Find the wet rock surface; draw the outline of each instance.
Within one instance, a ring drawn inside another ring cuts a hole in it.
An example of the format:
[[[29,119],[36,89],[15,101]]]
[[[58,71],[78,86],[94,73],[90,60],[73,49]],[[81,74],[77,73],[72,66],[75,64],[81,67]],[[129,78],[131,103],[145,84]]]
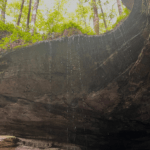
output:
[[[26,139],[25,146],[32,146],[36,140],[42,141],[41,148],[45,148],[93,150],[114,150],[142,150],[150,148],[150,107],[149,103],[150,95],[150,62],[149,21],[148,1],[144,0],[136,0],[130,16],[116,29],[101,36],[89,36],[77,35],[56,40],[50,41],[46,41],[3,55],[0,60],[0,134],[7,134]],[[44,147],[44,144],[51,143],[48,147]],[[35,147],[40,149],[40,146]]]

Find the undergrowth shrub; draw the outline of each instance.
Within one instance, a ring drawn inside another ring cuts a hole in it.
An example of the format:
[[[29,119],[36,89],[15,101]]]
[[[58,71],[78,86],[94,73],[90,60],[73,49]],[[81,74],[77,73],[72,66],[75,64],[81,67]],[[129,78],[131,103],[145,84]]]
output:
[[[26,46],[30,44],[37,43],[35,42],[42,41],[43,39],[43,35],[36,32],[36,28],[33,35],[29,32],[22,31],[21,27],[17,26],[16,28],[12,23],[8,23],[4,24],[1,20],[0,23],[0,31],[6,31],[11,33],[10,35],[5,37],[0,40],[0,48],[3,49],[11,49],[12,47],[11,47],[12,43],[16,43],[16,46],[13,47],[14,48],[22,47],[20,45],[24,46]],[[93,30],[90,26],[85,27],[87,28],[83,28],[78,24],[74,22],[70,21],[61,24],[57,24],[52,27],[52,28],[48,30],[48,33],[53,33],[51,32],[59,33],[63,33],[65,29],[74,28],[78,29],[84,34],[93,35],[95,34]],[[20,38],[21,43],[20,44],[19,46],[17,43]],[[47,36],[45,35],[44,39],[46,39]]]
[[[62,32],[66,29],[75,28],[79,30],[84,34],[93,35],[95,35],[95,33],[91,27],[89,26],[85,27],[87,28],[82,28],[78,23],[71,21],[67,21],[69,22],[60,23],[62,24],[57,24],[50,28],[49,29],[47,32],[48,33],[53,33],[51,32],[60,33],[64,33]]]
[[[16,28],[13,24],[9,23],[4,24],[1,20],[0,22],[0,31],[6,31],[11,33],[11,35],[5,37],[0,40],[0,48],[5,49],[9,49],[11,44],[14,43],[15,43],[19,40],[17,39],[21,39],[22,43],[19,44],[23,45],[27,45],[31,43],[36,43],[34,42],[42,41],[42,35],[38,33],[34,33],[32,36],[30,32],[28,32],[22,31],[21,27],[17,26]],[[17,43],[16,45],[18,46]]]

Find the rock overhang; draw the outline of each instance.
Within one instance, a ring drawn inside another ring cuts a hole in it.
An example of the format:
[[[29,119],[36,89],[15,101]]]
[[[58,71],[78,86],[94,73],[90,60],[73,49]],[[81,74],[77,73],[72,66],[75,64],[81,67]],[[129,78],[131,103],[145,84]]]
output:
[[[0,58],[0,76],[1,80],[0,87],[0,110],[2,115],[0,116],[1,126],[0,133],[10,134],[30,138],[40,138],[52,140],[55,146],[59,143],[64,143],[60,146],[64,147],[68,144],[74,144],[84,149],[100,149],[110,149],[111,146],[116,146],[119,139],[119,143],[116,149],[127,144],[132,147],[131,140],[138,140],[130,135],[136,134],[138,138],[150,136],[148,127],[149,121],[147,114],[149,114],[148,108],[149,82],[149,46],[142,51],[149,34],[149,26],[148,1],[144,0],[136,0],[130,16],[117,28],[113,31],[104,34],[99,36],[82,36],[82,35],[50,41],[41,42],[29,47],[23,48],[10,53],[6,54]],[[140,72],[142,67],[147,69]],[[145,96],[144,100],[141,95]],[[116,140],[112,139],[116,136]]]

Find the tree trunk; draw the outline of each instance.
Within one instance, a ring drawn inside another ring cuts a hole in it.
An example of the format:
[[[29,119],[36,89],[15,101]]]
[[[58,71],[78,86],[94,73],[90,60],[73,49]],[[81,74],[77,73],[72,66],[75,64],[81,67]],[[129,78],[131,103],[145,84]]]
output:
[[[84,18],[85,28],[86,26],[86,19]]]
[[[39,0],[35,0],[34,6],[33,9],[32,17],[31,24],[32,28],[30,32],[33,34],[34,32],[34,28],[36,20],[36,16],[39,3]]]
[[[30,0],[29,4],[29,8],[27,20],[27,29],[29,29],[29,24],[30,18],[31,8],[32,0]]]
[[[99,1],[101,12],[103,16],[103,21],[106,29],[107,31],[107,26],[106,21],[103,10],[101,3],[101,1],[99,0]]]
[[[99,21],[98,12],[96,4],[96,0],[93,0],[93,5],[94,15],[93,22],[94,26],[94,30],[97,35],[99,35]]]
[[[118,9],[119,13],[119,15],[121,15],[123,11],[122,9],[121,2],[120,0],[117,0]]]
[[[19,26],[21,18],[23,8],[25,0],[22,0],[22,2],[20,12],[18,19],[17,25]]]
[[[5,23],[5,18],[6,6],[7,0],[4,0],[2,3],[1,16],[2,14],[1,18],[2,16],[1,20]]]
[[[0,16],[1,16],[0,20],[2,20],[2,15],[1,17],[2,13],[2,9],[0,7]]]

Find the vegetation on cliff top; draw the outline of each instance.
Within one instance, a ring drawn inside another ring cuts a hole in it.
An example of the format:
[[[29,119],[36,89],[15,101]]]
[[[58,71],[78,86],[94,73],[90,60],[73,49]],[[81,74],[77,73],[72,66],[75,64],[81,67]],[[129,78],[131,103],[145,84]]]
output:
[[[29,45],[42,40],[58,38],[57,37],[69,36],[72,34],[65,34],[67,29],[68,29],[72,32],[68,32],[74,34],[73,30],[76,29],[78,34],[80,30],[82,34],[92,35],[104,33],[114,28],[124,19],[130,14],[129,10],[122,5],[120,6],[118,3],[118,10],[114,9],[113,6],[109,10],[103,9],[111,4],[109,3],[117,0],[110,0],[112,1],[104,0],[77,0],[77,7],[74,13],[67,13],[65,7],[70,0],[54,0],[54,5],[52,9],[47,9],[46,16],[44,16],[44,10],[39,8],[40,5],[42,5],[42,0],[33,0],[35,1],[27,0],[22,0],[22,2],[17,0],[13,0],[8,3],[9,0],[0,0],[0,10],[1,14],[0,27],[0,34],[5,30],[6,34],[1,34],[0,39],[0,51],[4,51],[10,49],[16,48],[16,47]],[[11,22],[7,22],[5,15],[10,16],[14,20]],[[94,17],[97,12],[98,21],[98,25]],[[91,26],[91,20],[93,20],[94,27]],[[113,20],[116,19],[117,22],[113,23]],[[97,27],[99,28],[97,32]],[[118,12],[119,9],[119,14]]]

